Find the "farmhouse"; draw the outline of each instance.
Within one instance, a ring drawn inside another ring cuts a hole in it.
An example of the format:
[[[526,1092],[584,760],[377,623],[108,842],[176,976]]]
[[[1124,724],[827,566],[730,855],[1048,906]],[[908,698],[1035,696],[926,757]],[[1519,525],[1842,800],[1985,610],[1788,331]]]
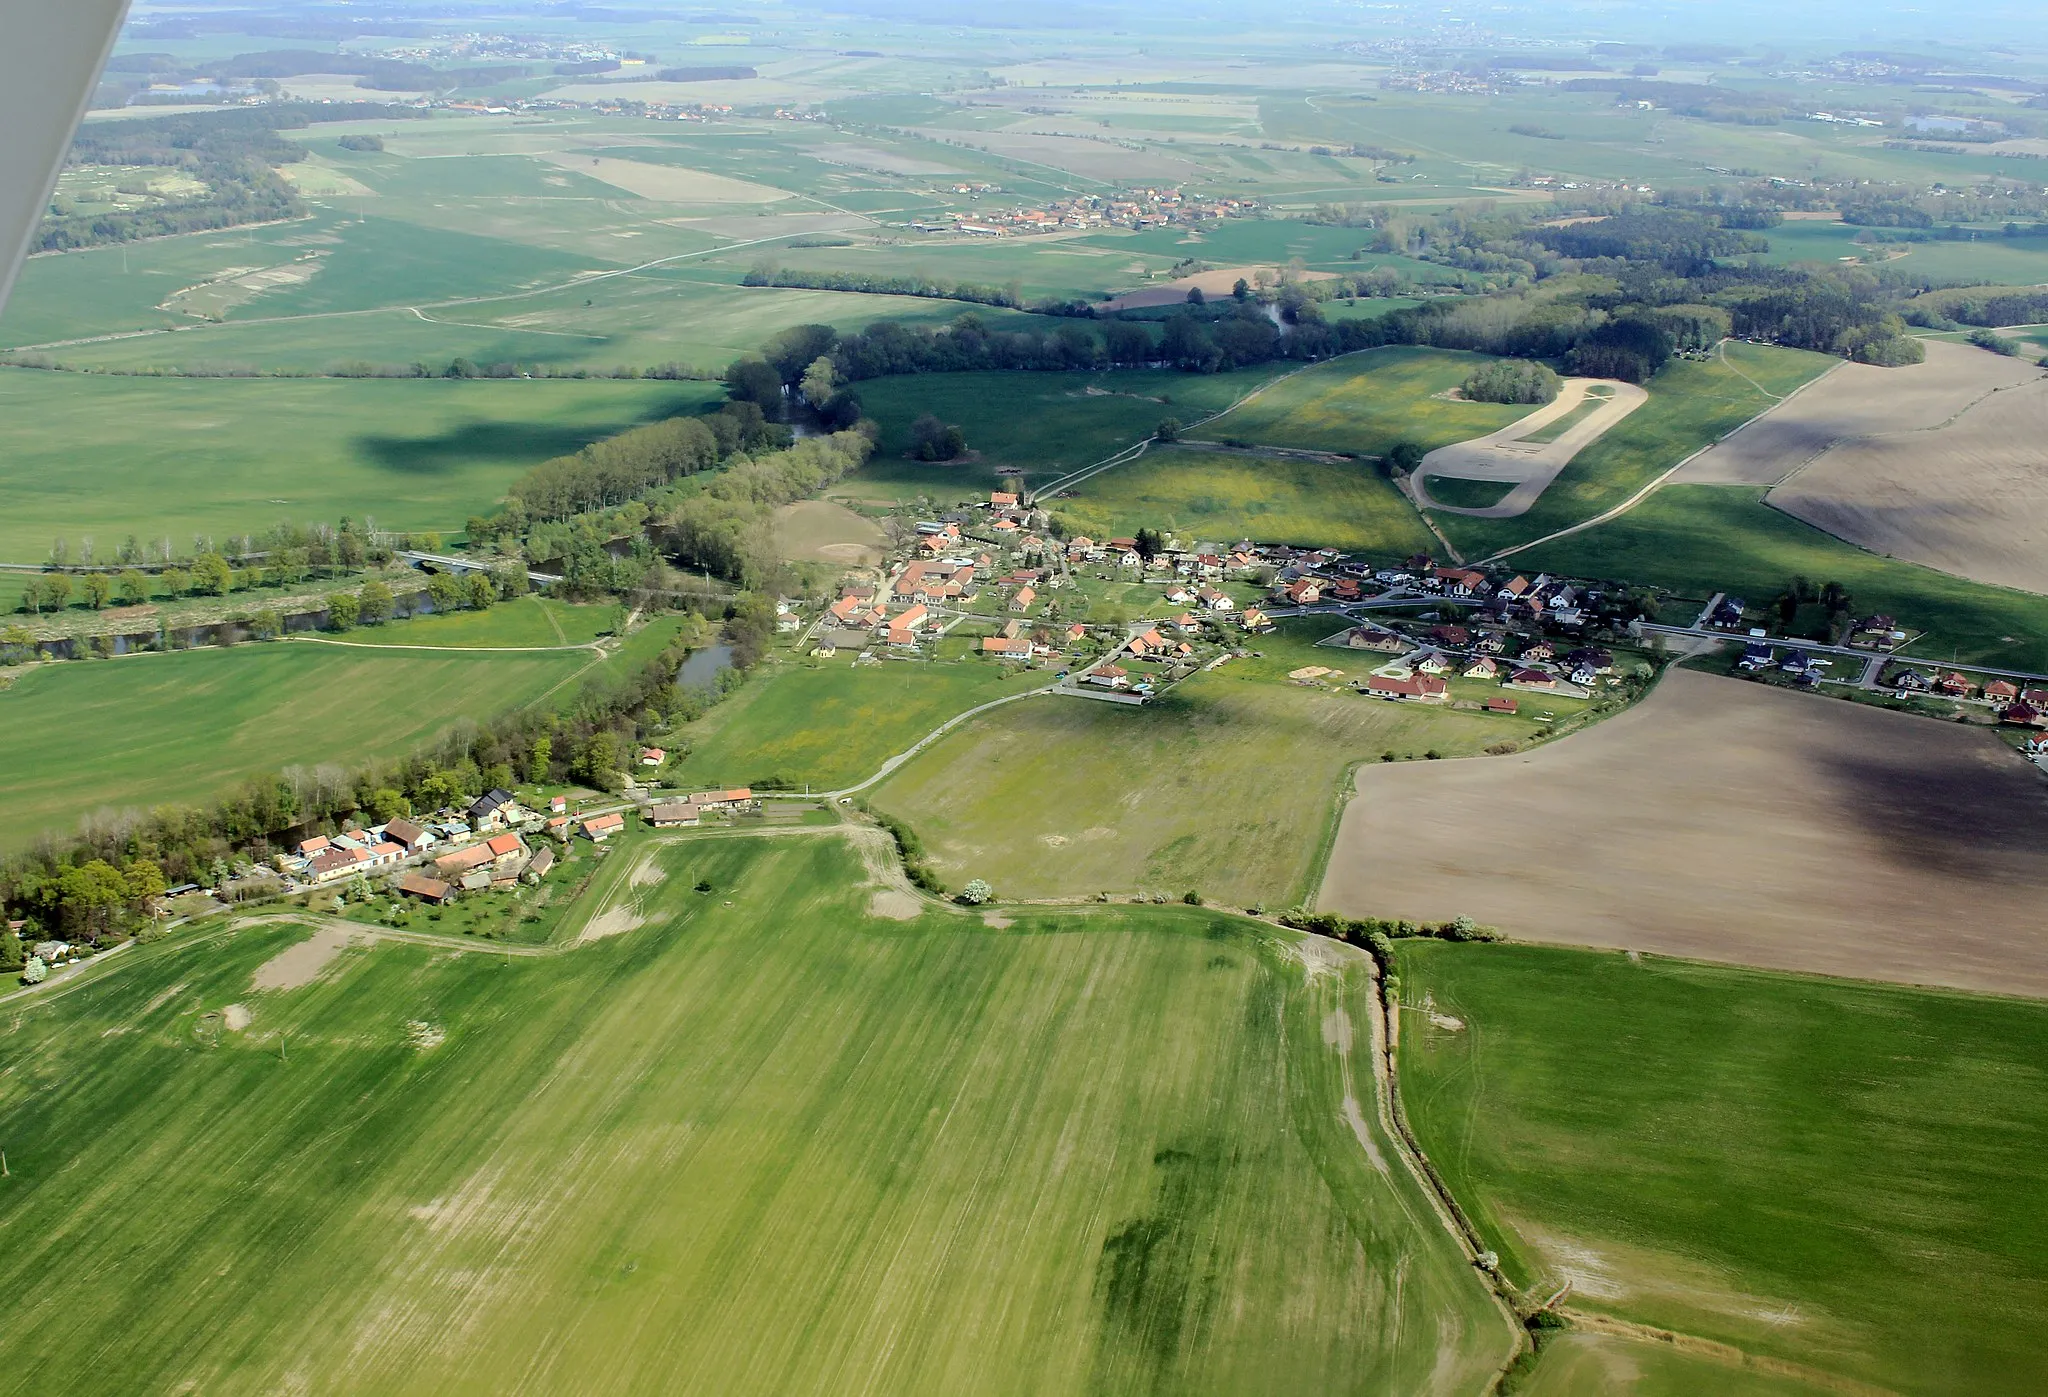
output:
[[[400,846],[408,853],[417,853],[437,842],[435,834],[420,825],[405,819],[394,819],[386,824],[384,833],[386,840]]]
[[[759,802],[754,796],[750,787],[694,793],[688,800],[702,809],[714,809],[736,811],[759,807]]]
[[[487,844],[479,843],[463,848],[435,859],[435,868],[442,878],[459,881],[462,876],[492,862],[493,855]]]
[[[644,767],[658,767],[666,761],[667,755],[664,749],[650,747],[642,750],[639,754],[639,764]]]
[[[496,868],[505,868],[523,860],[527,852],[524,842],[517,833],[505,833],[485,842],[483,848],[488,851],[490,861]]]
[[[512,793],[495,788],[475,800],[468,808],[466,814],[473,828],[480,833],[503,827],[517,819],[519,813]]]
[[[647,820],[654,828],[692,827],[701,824],[701,812],[699,807],[690,801],[664,803],[651,806],[647,812]]]
[[[612,835],[622,832],[624,828],[624,817],[616,812],[586,818],[582,823],[582,830],[586,837],[595,843],[606,842]]]
[[[418,871],[412,870],[400,874],[394,882],[394,889],[399,893],[435,905],[444,904],[453,898],[455,889],[451,884]]]
[[[1375,675],[1365,681],[1363,692],[1376,697],[1399,701],[1437,702],[1447,697],[1448,687],[1444,680],[1432,674],[1419,674],[1406,678],[1392,678]]]

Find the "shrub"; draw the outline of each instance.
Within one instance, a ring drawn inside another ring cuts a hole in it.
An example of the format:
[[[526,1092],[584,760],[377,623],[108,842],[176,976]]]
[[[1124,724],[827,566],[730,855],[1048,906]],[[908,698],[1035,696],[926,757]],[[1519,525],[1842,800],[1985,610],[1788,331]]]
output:
[[[1199,891],[1192,889],[1183,894],[1182,901],[1188,905],[1199,906],[1203,905],[1203,899]]]
[[[991,885],[983,879],[977,878],[970,881],[958,895],[958,901],[967,905],[980,905],[991,900],[993,893]]]
[[[48,974],[47,966],[40,956],[31,956],[27,961],[21,974],[22,984],[31,985],[40,983],[46,979]]]
[[[2017,356],[2021,347],[2018,341],[1998,334],[1990,328],[1979,328],[1971,332],[1967,337],[1968,343],[1979,348],[1998,354],[2010,357]]]

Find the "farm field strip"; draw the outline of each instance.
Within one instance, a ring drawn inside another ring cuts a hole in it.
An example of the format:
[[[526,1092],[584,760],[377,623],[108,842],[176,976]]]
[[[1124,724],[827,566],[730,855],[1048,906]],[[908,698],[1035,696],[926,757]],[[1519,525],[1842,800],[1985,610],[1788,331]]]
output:
[[[64,1378],[79,1393],[195,1383],[215,1391],[259,1391],[314,1368],[365,1392],[500,1391],[534,1373],[577,1373],[583,1391],[636,1391],[663,1374],[717,1372],[723,1391],[927,1390],[1145,1392],[1272,1385],[1355,1393],[1480,1383],[1505,1354],[1507,1331],[1407,1173],[1373,1167],[1393,1145],[1369,1116],[1348,1124],[1339,1098],[1370,1062],[1337,1025],[1365,1022],[1370,985],[1355,958],[1309,978],[1284,937],[1214,913],[1180,907],[1018,914],[997,928],[955,910],[876,919],[860,863],[839,840],[702,839],[661,846],[635,867],[645,926],[548,958],[457,957],[397,941],[347,950],[311,985],[263,992],[251,978],[305,930],[251,927],[217,948],[171,942],[130,952],[137,964],[25,1016],[0,1093],[13,1174],[0,1214],[42,1222],[0,1258],[0,1280],[32,1313],[0,1338],[8,1369],[33,1385],[90,1334],[101,1360]],[[126,1319],[108,1331],[81,1302],[87,1279]],[[81,1064],[68,1045],[89,1033],[101,1047]],[[226,1005],[242,1006],[246,1027],[221,1031]]]
[[[1527,513],[1574,457],[1647,402],[1649,396],[1641,386],[1614,380],[1565,379],[1556,400],[1487,436],[1440,447],[1428,453],[1415,471],[1410,488],[1424,508],[1481,518],[1513,518]],[[1515,485],[1498,503],[1482,507],[1457,507],[1435,502],[1428,493],[1429,478],[1438,474],[1466,480],[1506,480]],[[1590,395],[1596,384],[1610,390],[1606,397]],[[1545,435],[1552,426],[1561,429],[1554,435]]]

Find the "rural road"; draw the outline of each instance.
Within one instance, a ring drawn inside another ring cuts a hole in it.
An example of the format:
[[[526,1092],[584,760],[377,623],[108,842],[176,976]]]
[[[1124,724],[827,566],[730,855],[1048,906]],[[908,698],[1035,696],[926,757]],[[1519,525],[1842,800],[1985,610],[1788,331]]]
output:
[[[907,750],[886,760],[874,775],[855,785],[843,789],[802,796],[791,794],[778,797],[815,800],[840,798],[853,795],[877,784],[953,729],[968,720],[988,711],[1028,698],[1052,692],[1057,685],[1044,685],[1036,688],[1005,696],[962,712],[938,726]]]

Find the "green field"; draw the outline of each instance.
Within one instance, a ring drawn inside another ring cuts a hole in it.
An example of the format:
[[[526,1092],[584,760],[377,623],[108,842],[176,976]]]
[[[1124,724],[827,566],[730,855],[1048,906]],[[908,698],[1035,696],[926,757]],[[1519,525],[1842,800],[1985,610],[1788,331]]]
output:
[[[1033,487],[1103,458],[1152,435],[1165,417],[1189,421],[1221,409],[1285,370],[1269,365],[1213,375],[1191,375],[1160,371],[1124,371],[1105,373],[1002,372],[907,375],[853,384],[867,412],[883,429],[874,458],[837,493],[882,499],[912,498],[925,492],[945,501],[984,492],[997,482],[1000,467],[1020,467]],[[910,459],[912,422],[927,411],[961,428],[976,459],[928,464]]]
[[[1546,1291],[1576,1273],[1571,1303],[1739,1346],[1908,1394],[2038,1391],[2048,1372],[2035,1332],[2048,1292],[2043,1225],[2048,1182],[2038,1164],[2048,1141],[2048,1006],[1568,950],[1402,944],[1403,1000],[1463,1022],[1448,1032],[1415,1010],[1402,1014],[1403,1095],[1423,1145],[1519,1282]]]
[[[124,970],[16,1014],[0,1102],[11,1177],[0,1188],[0,1278],[17,1311],[0,1338],[0,1362],[23,1390],[273,1392],[315,1372],[357,1393],[498,1393],[537,1383],[581,1391],[1096,1393],[1477,1390],[1508,1351],[1509,1332],[1392,1152],[1367,1105],[1354,1133],[1343,1107],[1371,1070],[1362,970],[1305,977],[1283,934],[1190,907],[1016,913],[999,931],[957,910],[875,920],[861,863],[835,834],[704,838],[613,854],[608,895],[624,882],[643,928],[549,958],[471,955],[398,942],[352,949],[309,986],[255,992],[251,974],[306,932],[272,926],[136,949]],[[241,1032],[223,1028],[227,1005],[249,1013]]]
[[[1431,475],[1426,481],[1428,496],[1439,504],[1456,508],[1489,508],[1499,504],[1515,486],[1515,481],[1477,480],[1454,477]]]
[[[887,759],[902,752],[953,715],[1048,679],[977,659],[955,663],[893,663],[857,667],[842,659],[830,661],[794,660],[758,673],[700,720],[679,730],[676,741],[688,744],[688,755],[675,764],[669,781],[693,787],[736,786],[776,780],[823,790],[851,786],[874,774]]]
[[[291,642],[42,666],[0,693],[0,783],[10,794],[0,813],[0,842],[19,846],[43,828],[69,826],[88,812],[203,802],[243,776],[287,766],[343,765],[402,754],[465,718],[479,719],[526,702],[566,682],[592,661],[590,652],[515,654],[406,653]]]
[[[1188,538],[1227,543],[1238,539],[1403,554],[1427,549],[1433,541],[1409,501],[1372,466],[1358,461],[1341,464],[1180,448],[1162,448],[1087,480],[1054,506],[1071,531],[1101,537],[1133,536],[1140,527],[1161,528]]]
[[[1527,407],[1460,401],[1441,396],[1458,387],[1485,358],[1460,352],[1396,345],[1349,355],[1298,372],[1238,409],[1200,429],[1195,435],[1207,440],[1241,440],[1263,445],[1370,456],[1381,455],[1398,442],[1409,441],[1428,449],[1491,433],[1527,414]]]
[[[1536,721],[1546,711],[1561,719],[1584,711],[1579,701],[1523,694],[1518,717],[1380,700],[1290,685],[1286,673],[1310,664],[1341,669],[1346,681],[1364,676],[1388,656],[1312,646],[1342,625],[1338,619],[1305,618],[1252,642],[1264,658],[1236,661],[1180,684],[1167,699],[1139,708],[1058,696],[1027,700],[963,724],[875,789],[874,804],[916,827],[949,885],[987,877],[1002,894],[1033,897],[1157,891],[1177,896],[1191,888],[1229,905],[1283,907],[1305,896],[1320,870],[1321,846],[1347,768],[1390,752],[1405,758],[1472,755],[1495,743],[1526,741],[1549,725]],[[1477,698],[1498,692],[1490,681],[1453,681],[1454,698]]]
[[[1721,590],[1761,603],[1777,595],[1795,575],[1848,586],[1859,613],[1892,613],[1910,628],[1930,631],[1908,654],[2048,672],[2048,599],[2020,591],[1989,586],[1861,550],[1761,503],[1761,491],[1745,486],[1668,485],[1623,516],[1599,526],[1515,556],[1516,567],[1582,577],[1625,579],[1701,600]]]
[[[281,519],[302,523],[369,517],[385,529],[458,531],[468,514],[485,511],[526,466],[642,422],[693,409],[721,391],[706,384],[590,381],[179,380],[0,370],[0,559],[40,562],[56,537],[94,536],[103,552],[131,533],[146,541],[167,536],[183,551],[196,533],[219,539],[263,530]]]
[[[442,615],[425,615],[372,627],[361,627],[341,639],[351,645],[493,649],[547,649],[586,644],[612,632],[621,615],[617,605],[577,605],[530,595],[480,611],[463,611]]]
[[[1469,558],[1547,535],[1619,504],[1666,470],[1730,432],[1839,361],[1815,353],[1727,341],[1716,358],[1705,362],[1673,360],[1648,384],[1649,400],[1579,452],[1526,513],[1516,518],[1492,520],[1444,514],[1435,522]]]

